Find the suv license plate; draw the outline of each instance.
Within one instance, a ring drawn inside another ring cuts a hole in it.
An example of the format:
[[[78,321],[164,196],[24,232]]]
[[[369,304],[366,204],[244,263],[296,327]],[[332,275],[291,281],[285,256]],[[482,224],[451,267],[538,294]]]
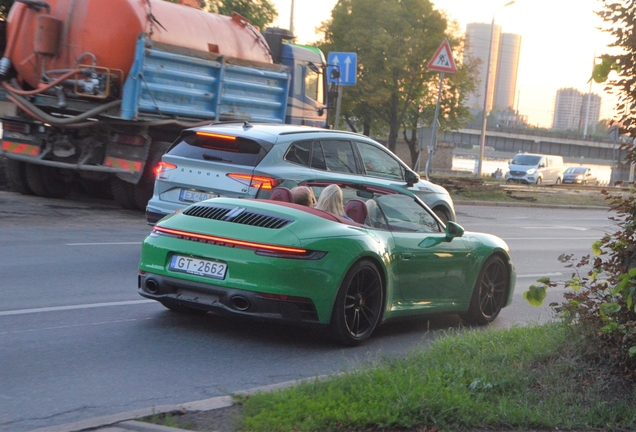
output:
[[[193,191],[185,189],[181,189],[179,196],[179,200],[185,202],[198,202],[213,198],[221,196],[217,194],[208,193]]]
[[[173,271],[186,273],[196,275],[209,277],[217,279],[224,279],[226,274],[227,264],[223,262],[207,260],[193,257],[189,257],[175,254],[171,258],[169,269]]]

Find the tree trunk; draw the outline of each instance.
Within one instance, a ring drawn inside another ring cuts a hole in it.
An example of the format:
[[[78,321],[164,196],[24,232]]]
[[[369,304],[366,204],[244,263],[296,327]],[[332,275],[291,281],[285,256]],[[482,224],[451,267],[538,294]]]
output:
[[[411,134],[412,139],[408,139],[406,133],[406,129],[403,133],[404,139],[407,144],[408,148],[409,148],[411,161],[410,166],[413,170],[417,169],[416,165],[419,152],[417,128],[413,128]]]

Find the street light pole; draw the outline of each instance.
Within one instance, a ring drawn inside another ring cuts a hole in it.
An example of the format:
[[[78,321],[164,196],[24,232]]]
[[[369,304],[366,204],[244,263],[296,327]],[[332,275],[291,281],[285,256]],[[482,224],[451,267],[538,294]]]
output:
[[[294,0],[291,0],[291,6],[290,19],[290,23],[289,28],[290,26],[290,31],[292,34],[293,36],[294,32]]]
[[[483,163],[485,146],[487,122],[487,108],[489,85],[491,63],[493,39],[494,39],[495,23],[495,16],[496,12],[503,8],[511,5],[515,3],[515,0],[512,0],[507,3],[493,12],[491,27],[491,32],[489,44],[488,59],[486,65],[486,70],[483,107],[482,118],[482,126],[480,138],[480,151],[478,161],[478,166],[477,175],[481,178]]]

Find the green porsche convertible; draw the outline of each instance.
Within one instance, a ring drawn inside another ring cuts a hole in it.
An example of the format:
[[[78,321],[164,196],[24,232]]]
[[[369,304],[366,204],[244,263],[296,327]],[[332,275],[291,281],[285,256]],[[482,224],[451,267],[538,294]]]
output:
[[[494,235],[466,232],[455,222],[443,223],[418,197],[405,189],[367,181],[308,180],[301,183],[318,195],[330,184],[338,184],[343,192],[345,217],[293,203],[289,188],[275,188],[267,198],[241,199],[220,197],[196,203],[161,220],[143,243],[137,288],[143,297],[156,300],[171,310],[184,313],[225,312],[245,316],[278,320],[324,328],[341,344],[353,346],[369,338],[377,326],[389,319],[437,313],[458,313],[467,323],[484,324],[491,322],[512,299],[516,275],[506,243]]]

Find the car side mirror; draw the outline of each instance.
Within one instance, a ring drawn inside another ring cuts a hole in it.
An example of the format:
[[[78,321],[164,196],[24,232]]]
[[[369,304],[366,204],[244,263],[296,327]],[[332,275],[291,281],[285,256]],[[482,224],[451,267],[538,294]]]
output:
[[[412,186],[420,181],[420,175],[415,172],[410,170],[406,170],[405,179],[408,187]]]
[[[449,220],[446,224],[445,233],[446,240],[449,242],[453,240],[454,238],[463,236],[463,235],[465,231],[460,225],[454,222],[450,221]]]

